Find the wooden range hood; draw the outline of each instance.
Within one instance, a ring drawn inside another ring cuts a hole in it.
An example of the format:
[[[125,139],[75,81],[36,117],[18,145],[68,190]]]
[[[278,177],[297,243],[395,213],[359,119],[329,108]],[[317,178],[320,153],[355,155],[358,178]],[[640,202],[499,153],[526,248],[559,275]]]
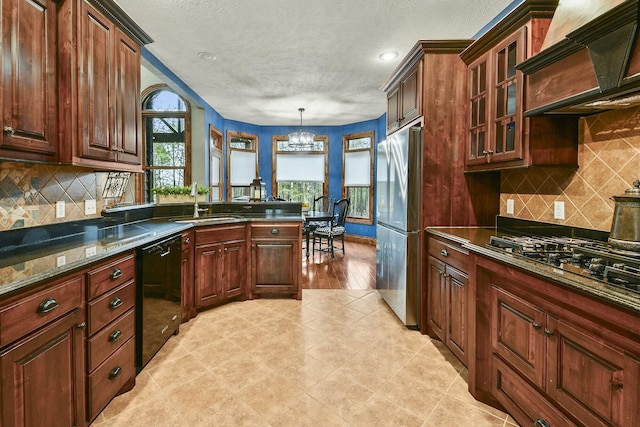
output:
[[[555,13],[541,51],[536,55],[518,64],[517,68],[527,75],[529,84],[525,115],[532,116],[543,114],[571,114],[586,115],[608,110],[626,108],[640,104],[640,47],[638,29],[638,0],[594,0],[587,2],[572,0],[561,0]]]

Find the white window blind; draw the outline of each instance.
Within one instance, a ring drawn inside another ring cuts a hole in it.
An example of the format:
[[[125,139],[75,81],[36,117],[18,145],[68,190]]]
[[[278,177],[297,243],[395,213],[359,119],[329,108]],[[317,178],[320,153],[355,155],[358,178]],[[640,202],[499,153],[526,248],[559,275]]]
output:
[[[324,171],[325,167],[324,154],[279,154],[276,158],[276,179],[278,182],[283,181],[296,181],[319,182],[324,182]]]
[[[210,185],[212,186],[216,186],[220,184],[220,158],[212,155],[211,160],[211,181]]]
[[[250,185],[253,179],[257,177],[256,170],[256,152],[249,152],[234,150],[232,150],[230,156],[230,184],[233,186],[246,186]]]
[[[344,158],[344,187],[355,186],[369,186],[371,181],[371,170],[370,151],[357,151],[355,152],[346,152]]]

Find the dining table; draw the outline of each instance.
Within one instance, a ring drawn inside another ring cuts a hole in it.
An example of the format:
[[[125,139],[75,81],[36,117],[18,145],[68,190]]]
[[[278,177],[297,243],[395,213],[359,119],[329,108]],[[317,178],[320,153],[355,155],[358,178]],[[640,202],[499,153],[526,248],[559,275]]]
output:
[[[310,234],[322,223],[327,223],[330,221],[332,221],[334,216],[332,212],[320,211],[311,211],[303,213],[304,223],[303,231],[304,231],[306,242],[306,258],[309,258],[309,246]]]

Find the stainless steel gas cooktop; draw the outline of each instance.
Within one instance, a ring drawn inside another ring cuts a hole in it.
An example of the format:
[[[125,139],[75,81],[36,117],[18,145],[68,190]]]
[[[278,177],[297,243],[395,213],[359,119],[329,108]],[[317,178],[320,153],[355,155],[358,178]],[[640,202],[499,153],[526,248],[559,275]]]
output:
[[[490,248],[507,252],[538,262],[550,265],[603,282],[628,289],[640,294],[640,253],[627,252],[623,253],[614,251],[608,244],[600,241],[581,238],[534,236],[507,236],[492,236],[489,244]]]

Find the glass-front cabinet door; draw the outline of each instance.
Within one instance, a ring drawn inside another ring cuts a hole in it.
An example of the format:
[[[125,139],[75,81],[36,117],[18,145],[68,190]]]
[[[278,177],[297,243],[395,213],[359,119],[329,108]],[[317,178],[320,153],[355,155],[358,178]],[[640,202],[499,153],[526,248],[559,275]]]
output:
[[[517,71],[515,65],[525,60],[525,43],[526,27],[523,28],[492,50],[494,65],[492,78],[494,98],[492,120],[492,142],[489,155],[491,162],[507,161],[517,159],[522,159],[523,152],[522,141],[522,111],[523,83],[522,72]]]
[[[485,163],[485,157],[487,153],[487,109],[488,101],[487,78],[487,66],[489,54],[483,56],[476,61],[469,67],[470,111],[469,143],[467,153],[467,165]]]

